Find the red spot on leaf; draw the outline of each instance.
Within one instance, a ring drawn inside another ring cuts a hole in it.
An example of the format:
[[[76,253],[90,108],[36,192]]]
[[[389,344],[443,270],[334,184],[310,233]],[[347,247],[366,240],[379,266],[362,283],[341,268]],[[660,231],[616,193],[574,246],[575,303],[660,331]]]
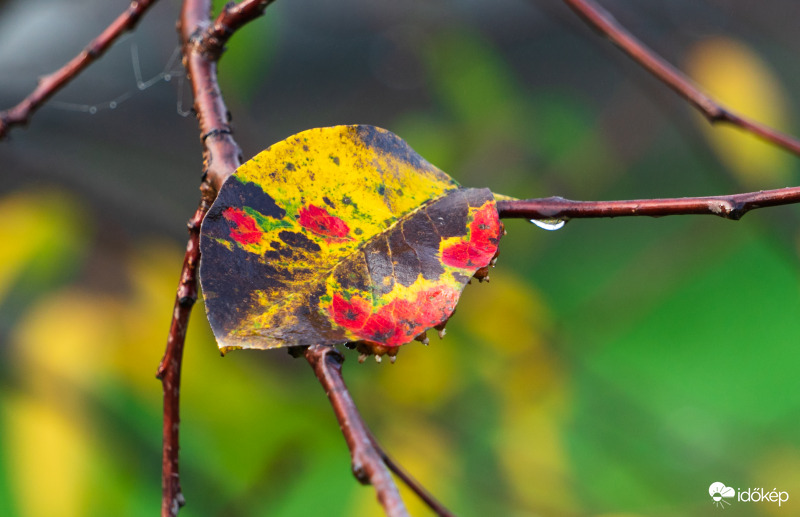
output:
[[[357,335],[364,340],[388,346],[398,346],[403,343],[402,338],[402,329],[394,319],[390,311],[386,309],[388,305],[381,308],[378,312],[371,315],[364,326]]]
[[[253,217],[247,214],[241,209],[230,207],[223,211],[223,217],[233,224],[230,230],[230,235],[234,240],[243,245],[254,244],[260,241],[263,234],[256,221]]]
[[[334,295],[330,310],[334,321],[337,325],[344,328],[359,339],[368,342],[391,347],[403,345],[421,333],[446,320],[452,313],[458,300],[459,292],[449,287],[436,287],[418,293],[413,300],[396,299],[381,307],[375,308],[367,301],[358,296],[354,296],[348,301],[338,294]]]
[[[442,251],[442,261],[447,265],[460,268],[478,268],[487,266],[496,252],[501,232],[501,226],[496,209],[493,203],[487,203],[476,212],[470,225],[470,236],[458,242],[446,247]]]
[[[348,236],[350,229],[346,223],[341,219],[330,214],[325,208],[321,208],[314,205],[308,205],[308,207],[302,207],[298,212],[298,223],[303,227],[315,234],[319,235],[329,241],[336,242],[343,242],[353,239]]]
[[[350,301],[345,300],[341,295],[335,293],[332,303],[332,315],[336,324],[347,329],[360,328],[364,325],[371,312],[371,306],[367,301],[357,296],[352,297]]]

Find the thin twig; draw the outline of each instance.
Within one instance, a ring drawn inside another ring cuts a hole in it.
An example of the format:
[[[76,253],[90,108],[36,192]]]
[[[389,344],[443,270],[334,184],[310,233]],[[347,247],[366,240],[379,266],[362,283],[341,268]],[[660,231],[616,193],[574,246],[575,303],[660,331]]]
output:
[[[60,69],[49,75],[40,78],[38,85],[29,95],[13,108],[0,113],[0,139],[4,138],[12,127],[19,125],[26,125],[33,114],[38,108],[77,76],[86,68],[101,57],[123,33],[133,30],[141,17],[158,0],[133,0],[125,12],[121,14],[79,54]]]
[[[199,259],[199,230],[203,219],[222,184],[241,163],[241,152],[233,137],[228,114],[217,80],[216,63],[222,53],[222,46],[232,32],[222,42],[210,27],[210,14],[211,4],[209,0],[184,0],[178,29],[183,47],[184,64],[194,92],[194,107],[200,128],[200,137],[203,144],[204,172],[201,187],[202,196],[200,205],[189,223],[190,235],[164,357],[159,367],[158,376],[162,380],[164,392],[164,410],[162,464],[162,517],[175,517],[184,503],[179,476],[179,404],[181,364],[188,320],[197,295],[197,266]],[[260,11],[255,7],[249,8],[236,18],[236,29],[263,13],[264,4]]]
[[[162,470],[162,487],[164,494],[168,496],[162,499],[162,516],[176,516],[184,501],[180,485],[178,460],[179,456],[179,395],[182,357],[189,318],[193,307],[197,299],[197,287],[196,272],[200,257],[199,244],[200,226],[209,206],[204,199],[187,225],[190,236],[187,246],[174,306],[172,319],[165,354],[158,368],[157,377],[162,381],[164,406]]]
[[[368,431],[370,439],[374,448],[380,456],[387,467],[432,510],[440,517],[454,517],[454,515],[414,478],[398,463],[384,451],[373,435]]]
[[[305,357],[314,370],[329,399],[351,453],[353,473],[360,482],[372,484],[376,490],[378,499],[389,517],[397,517],[409,515],[381,455],[373,444],[373,440],[356,407],[343,380],[341,369],[344,358],[334,347],[316,345],[307,348],[304,353]]]
[[[241,165],[242,158],[240,148],[233,138],[230,116],[221,93],[217,77],[217,62],[222,52],[208,52],[212,45],[208,31],[210,27],[210,0],[185,0],[181,13],[180,23],[178,28],[183,45],[184,65],[191,82],[194,99],[194,107],[200,128],[200,137],[203,144],[204,172],[204,185],[214,190],[213,197],[227,178]]]
[[[703,114],[710,123],[726,123],[736,126],[794,154],[800,155],[800,141],[767,126],[732,112],[696,87],[686,75],[667,62],[630,33],[615,20],[613,16],[592,0],[564,0],[574,11],[590,25],[606,36],[630,57],[675,91]]]
[[[770,190],[725,196],[673,198],[614,201],[576,201],[557,197],[523,200],[498,200],[497,207],[501,218],[549,219],[597,218],[631,216],[649,216],[656,217],[674,215],[714,215],[728,219],[737,220],[752,209],[800,203],[800,186],[782,189]]]
[[[275,1],[273,0],[245,0],[237,4],[230,3],[225,6],[212,25],[203,37],[203,51],[216,56],[224,50],[224,46],[232,35],[245,24],[262,15],[268,5]]]

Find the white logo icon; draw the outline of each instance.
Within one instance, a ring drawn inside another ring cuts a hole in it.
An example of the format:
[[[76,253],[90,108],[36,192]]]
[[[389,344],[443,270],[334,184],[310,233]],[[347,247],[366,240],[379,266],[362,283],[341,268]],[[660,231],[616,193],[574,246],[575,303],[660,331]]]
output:
[[[734,489],[730,487],[726,487],[722,482],[714,482],[709,487],[709,495],[711,496],[714,505],[723,508],[731,503],[725,499],[731,498],[735,497],[736,493]]]

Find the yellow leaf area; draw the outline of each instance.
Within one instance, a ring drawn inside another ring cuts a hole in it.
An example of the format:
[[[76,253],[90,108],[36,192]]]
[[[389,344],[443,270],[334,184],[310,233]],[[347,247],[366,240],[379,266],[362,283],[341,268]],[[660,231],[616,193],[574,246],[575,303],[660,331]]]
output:
[[[763,124],[782,130],[786,125],[787,101],[779,80],[755,52],[742,43],[728,38],[719,37],[706,40],[694,46],[688,54],[687,71],[706,91],[725,106],[739,113],[744,114]],[[721,160],[741,183],[752,188],[769,188],[786,186],[791,178],[791,158],[787,153],[750,134],[729,125],[710,125],[703,121],[703,131]]]
[[[446,174],[430,164],[391,132],[369,126],[339,126],[308,130],[277,143],[247,162],[226,182],[203,224],[201,278],[209,319],[222,351],[238,348],[270,348],[365,339],[364,333],[348,331],[366,311],[371,314],[383,307],[397,318],[412,305],[433,303],[438,307],[428,320],[439,322],[451,314],[464,283],[481,265],[448,269],[440,263],[442,245],[468,255],[475,252],[469,243],[472,222],[487,219],[491,232],[499,229],[494,199],[488,190],[463,189]],[[370,342],[395,346],[413,339],[407,326],[402,338],[377,317]],[[457,211],[455,219],[443,209]],[[482,237],[490,230],[477,230]],[[340,315],[336,326],[330,322]]]

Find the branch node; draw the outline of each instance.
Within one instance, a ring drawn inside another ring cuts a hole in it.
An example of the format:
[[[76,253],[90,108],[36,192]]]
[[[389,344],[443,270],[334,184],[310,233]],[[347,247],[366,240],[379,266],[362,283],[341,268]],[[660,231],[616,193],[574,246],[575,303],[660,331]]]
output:
[[[370,485],[370,478],[363,464],[354,462],[352,465],[352,470],[353,474],[357,481],[363,485]]]
[[[191,308],[194,304],[196,301],[196,297],[192,296],[184,296],[179,298],[178,303],[184,308]]]
[[[232,130],[229,128],[214,128],[201,136],[201,141],[205,142],[208,138],[217,137],[223,135],[232,135]]]

